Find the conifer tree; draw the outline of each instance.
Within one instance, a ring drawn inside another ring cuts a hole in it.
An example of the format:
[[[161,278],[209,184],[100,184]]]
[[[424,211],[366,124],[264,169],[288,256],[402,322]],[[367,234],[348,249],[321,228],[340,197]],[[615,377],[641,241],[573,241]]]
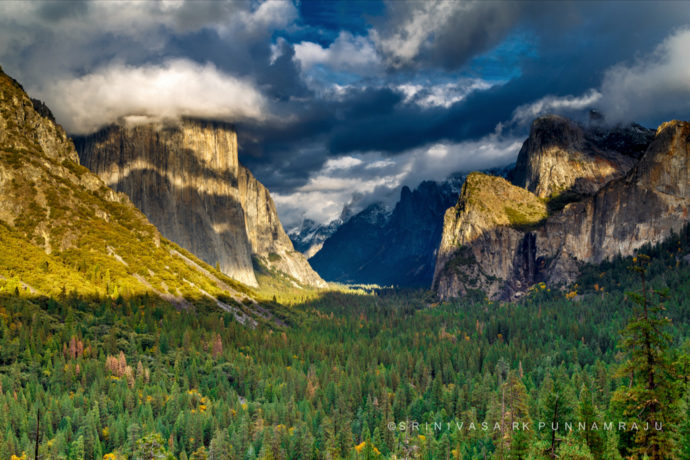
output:
[[[217,430],[210,444],[209,449],[209,455],[208,453],[209,460],[229,460],[231,457],[230,452],[231,454],[232,447],[231,447],[227,432],[223,430]]]
[[[153,433],[143,437],[136,441],[136,445],[133,454],[133,458],[139,460],[174,460],[174,456],[166,449],[165,442],[159,433]]]
[[[623,446],[627,453],[640,457],[646,456],[653,460],[666,458],[675,448],[674,433],[677,429],[678,413],[678,384],[674,382],[673,373],[667,352],[671,339],[666,329],[671,321],[663,314],[664,308],[660,300],[667,295],[663,292],[655,290],[650,292],[646,279],[646,273],[650,259],[647,255],[638,255],[633,261],[632,270],[638,274],[641,282],[640,291],[626,293],[634,304],[632,315],[623,332],[623,345],[628,354],[628,358],[619,369],[618,376],[629,378],[629,384],[618,389],[613,397],[613,403],[621,412],[627,423],[631,436],[631,444]]]
[[[686,392],[685,396],[681,405],[681,417],[682,421],[678,435],[677,455],[680,460],[690,460],[690,387]]]
[[[85,460],[84,444],[84,440],[83,436],[79,436],[70,446],[69,460]]]
[[[602,429],[602,422],[597,413],[597,409],[594,403],[594,398],[590,388],[590,382],[585,382],[582,386],[580,393],[579,404],[578,403],[579,422],[584,423],[585,429],[580,431],[581,437],[588,447],[592,455],[596,458],[601,458],[604,454],[604,439],[600,430]]]
[[[552,458],[556,458],[559,445],[563,440],[566,433],[565,422],[571,422],[570,417],[573,410],[573,401],[566,384],[566,378],[562,369],[559,369],[543,382],[540,413],[540,422],[546,424],[542,429],[542,434],[545,438],[547,442],[546,454]]]

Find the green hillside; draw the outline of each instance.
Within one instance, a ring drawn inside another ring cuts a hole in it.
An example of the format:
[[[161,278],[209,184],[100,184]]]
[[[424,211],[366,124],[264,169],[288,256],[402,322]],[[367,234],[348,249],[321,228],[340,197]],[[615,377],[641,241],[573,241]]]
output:
[[[252,325],[256,322],[282,323],[252,299],[262,299],[261,295],[236,282],[181,248],[161,237],[158,231],[126,197],[107,188],[99,178],[80,165],[72,142],[43,105],[39,113],[20,85],[0,71],[0,192],[3,198],[0,208],[0,278],[17,287],[26,294],[53,297],[70,294],[115,300],[140,296],[154,297],[177,309],[195,309],[197,305],[210,304],[233,313],[238,320]]]
[[[328,293],[293,308],[299,323],[281,330],[264,326],[254,329],[240,326],[231,315],[208,304],[177,312],[150,296],[87,298],[69,294],[49,297],[28,293],[15,281],[2,281],[0,332],[0,451],[18,455],[34,452],[36,418],[41,414],[39,445],[42,458],[148,458],[141,453],[152,447],[178,458],[403,458],[550,458],[552,443],[559,458],[616,458],[633,453],[638,445],[632,430],[567,431],[563,422],[585,420],[590,424],[622,420],[631,423],[624,396],[630,388],[629,374],[620,373],[632,350],[621,340],[621,331],[630,320],[634,307],[625,291],[639,291],[639,278],[626,267],[636,264],[629,258],[589,268],[570,293],[538,288],[518,304],[497,304],[480,299],[435,305],[425,292],[380,291],[376,294]],[[690,368],[690,285],[690,265],[678,258],[690,252],[690,231],[646,252],[652,256],[648,269],[649,285],[670,292],[664,303],[671,324],[662,327],[669,336],[669,347],[663,352],[666,418],[671,449],[687,452],[690,429],[685,416]],[[449,429],[457,423],[494,426],[502,420],[533,422],[533,431]],[[538,421],[551,423],[554,417],[562,423],[553,440],[550,430],[536,430]],[[399,422],[418,421],[422,431],[401,430]]]

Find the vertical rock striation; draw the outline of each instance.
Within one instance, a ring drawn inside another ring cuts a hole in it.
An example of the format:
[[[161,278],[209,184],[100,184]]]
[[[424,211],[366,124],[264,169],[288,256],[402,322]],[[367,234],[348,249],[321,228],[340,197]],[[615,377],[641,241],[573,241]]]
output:
[[[159,229],[164,236],[187,249],[232,278],[251,286],[257,285],[251,256],[268,261],[270,253],[280,254],[283,264],[268,264],[291,276],[302,284],[321,287],[324,283],[300,254],[295,254],[282,228],[269,193],[238,161],[236,133],[231,125],[219,122],[185,119],[176,124],[112,125],[91,136],[74,138],[82,164],[98,174],[109,186],[128,195],[132,200]]]
[[[237,134],[228,126],[218,123],[184,120],[180,125],[160,126],[145,125],[131,126],[112,126],[86,138],[74,138],[82,164],[99,175],[108,186],[129,196],[133,202],[165,236],[238,281],[253,286],[257,285],[251,261],[251,249],[244,227],[244,213],[240,203],[238,188]]]
[[[583,263],[597,263],[615,256],[632,254],[644,244],[658,242],[687,223],[690,201],[690,123],[675,121],[661,124],[652,139],[646,129],[635,126],[605,131],[587,132],[570,121],[555,116],[536,120],[512,174],[513,182],[524,187],[500,185],[497,178],[489,179],[471,189],[466,186],[456,206],[447,211],[433,284],[443,299],[462,295],[471,289],[480,289],[493,298],[511,299],[520,295],[534,283],[543,282],[556,285],[573,281]],[[541,202],[549,216],[539,219],[510,219],[511,211],[502,216],[501,209],[525,210],[525,202],[536,206]],[[584,154],[589,162],[587,167],[572,168],[573,160],[581,161]],[[557,203],[563,190],[575,190],[566,202]],[[601,168],[595,167],[604,156],[610,162]]]
[[[247,168],[240,165],[238,183],[240,203],[244,211],[245,229],[254,255],[260,259],[262,263],[271,269],[290,275],[302,284],[322,288],[328,286],[310,266],[304,255],[295,250],[290,239],[284,230],[280,221],[273,201],[267,188],[256,179]]]

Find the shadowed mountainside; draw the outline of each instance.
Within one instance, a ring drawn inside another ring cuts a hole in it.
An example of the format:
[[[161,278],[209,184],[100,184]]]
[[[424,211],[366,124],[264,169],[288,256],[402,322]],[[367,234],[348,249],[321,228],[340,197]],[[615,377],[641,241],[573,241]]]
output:
[[[160,230],[162,234],[184,247],[229,276],[252,286],[257,286],[252,259],[272,270],[285,273],[304,286],[325,287],[326,283],[313,271],[303,255],[295,251],[281,224],[269,192],[237,160],[237,140],[235,130],[226,123],[186,119],[178,123],[165,124],[113,125],[89,136],[74,138],[83,164],[99,175],[109,186],[128,195]]]

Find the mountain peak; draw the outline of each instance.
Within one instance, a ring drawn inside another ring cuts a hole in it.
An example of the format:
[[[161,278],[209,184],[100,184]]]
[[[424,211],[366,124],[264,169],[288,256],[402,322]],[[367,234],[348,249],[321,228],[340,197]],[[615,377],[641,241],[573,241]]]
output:
[[[620,127],[584,129],[558,117],[545,117],[536,121],[528,139],[521,150],[513,179],[520,187],[477,173],[469,174],[457,205],[446,213],[442,241],[437,262],[434,285],[443,298],[461,295],[472,289],[482,290],[492,298],[511,299],[523,294],[536,281],[556,285],[573,281],[583,263],[596,263],[620,255],[631,255],[644,244],[659,242],[687,223],[690,198],[690,122],[673,121],[662,124],[656,133],[638,125]],[[511,218],[532,207],[540,212],[527,213],[535,219]],[[643,143],[646,149],[641,156],[637,151]],[[563,133],[564,139],[552,138]]]
[[[280,222],[271,195],[238,160],[236,132],[231,124],[205,119],[183,118],[176,123],[162,125],[156,121],[113,125],[90,136],[75,138],[77,149],[84,164],[97,173],[109,186],[128,195],[160,230],[162,234],[236,280],[257,287],[253,258],[266,267],[286,274],[305,285],[322,287],[326,285],[309,266],[303,255],[295,251]]]
[[[608,129],[597,127],[584,128],[573,121],[557,115],[547,115],[536,119],[532,124],[529,136],[522,146],[514,169],[509,176],[515,185],[526,188],[542,198],[554,198],[560,195],[578,196],[592,194],[612,179],[621,177],[629,171],[653,138],[653,131],[645,129],[638,125]]]

